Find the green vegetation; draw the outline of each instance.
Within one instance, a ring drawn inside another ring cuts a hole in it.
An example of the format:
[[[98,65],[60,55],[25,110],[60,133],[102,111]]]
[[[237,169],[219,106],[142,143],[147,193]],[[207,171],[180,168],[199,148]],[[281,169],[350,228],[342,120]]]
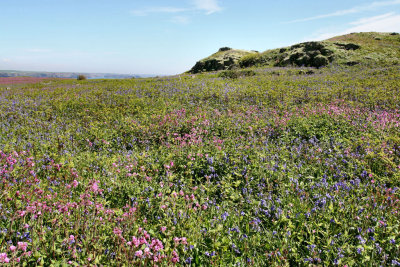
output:
[[[238,77],[252,76],[256,75],[256,72],[252,70],[225,70],[227,71],[222,71],[218,73],[218,77],[234,79],[240,78]]]
[[[278,49],[268,50],[260,54],[244,57],[239,62],[240,67],[259,66],[288,66],[292,65],[299,66],[319,67],[329,65],[332,61],[336,64],[352,65],[361,64],[384,64],[391,65],[400,63],[400,36],[387,33],[374,33],[355,33],[337,37],[321,42],[308,42]]]
[[[197,62],[194,67],[189,72],[194,74],[207,71],[214,71],[231,69],[232,67],[237,66],[239,60],[243,57],[247,55],[252,55],[258,53],[254,51],[239,50],[237,49],[232,49],[228,47],[224,47],[219,49],[219,51],[208,57]]]
[[[333,38],[319,42],[306,42],[287,47],[269,50],[261,53],[253,52],[241,52],[242,50],[219,51],[211,56],[200,61],[192,68],[191,73],[229,69],[237,67],[244,68],[256,66],[261,67],[265,66],[274,67],[296,66],[313,67],[317,68],[331,64],[352,66],[358,64],[371,65],[378,64],[393,65],[400,64],[400,35],[393,33],[381,33],[372,32],[368,33],[354,33]],[[225,60],[231,56],[226,53],[233,53],[235,60]]]
[[[88,78],[84,75],[78,75],[77,80],[85,80]]]
[[[64,80],[25,85],[0,85],[0,264],[36,266],[88,265],[107,266],[235,266],[397,266],[400,260],[400,65],[392,64],[397,58],[348,66],[335,59],[326,68],[296,67],[255,67],[244,70],[236,69],[215,73],[185,74],[174,77],[116,80]],[[353,40],[334,39],[330,42],[344,53],[367,53],[363,34]],[[350,43],[360,45],[356,50],[346,50],[346,44],[339,47],[333,43]],[[386,34],[380,41],[389,43],[399,36]],[[365,40],[375,41],[370,34],[365,34]]]

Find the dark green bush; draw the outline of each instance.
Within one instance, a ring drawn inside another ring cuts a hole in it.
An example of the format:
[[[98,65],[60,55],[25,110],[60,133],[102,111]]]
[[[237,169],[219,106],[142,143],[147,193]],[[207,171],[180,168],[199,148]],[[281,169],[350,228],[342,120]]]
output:
[[[239,64],[241,68],[244,68],[254,66],[260,63],[260,57],[258,53],[256,54],[250,54],[243,57],[239,60]]]
[[[241,70],[243,71],[239,71],[240,76],[255,76],[256,74],[257,73],[253,70]]]
[[[84,75],[78,75],[77,80],[85,80],[88,78]]]
[[[225,78],[235,79],[239,77],[238,72],[239,71],[231,70],[225,70],[227,71],[223,71],[218,74],[218,77]]]
[[[232,48],[228,47],[221,47],[219,50],[219,52],[222,52],[232,50]]]
[[[218,74],[218,78],[219,77],[223,78],[236,79],[240,77],[244,77],[257,75],[256,74],[256,72],[252,70],[239,70],[241,71],[233,70],[225,70],[227,71],[223,71]]]

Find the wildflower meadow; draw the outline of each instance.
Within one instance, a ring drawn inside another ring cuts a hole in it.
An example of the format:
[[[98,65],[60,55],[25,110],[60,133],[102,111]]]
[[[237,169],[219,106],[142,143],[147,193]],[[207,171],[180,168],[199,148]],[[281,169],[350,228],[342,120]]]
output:
[[[306,68],[253,68],[254,75],[229,79],[215,73],[153,78],[117,80],[42,80],[32,84],[0,84],[0,265],[11,266],[386,266],[400,266],[400,66],[368,66],[360,64],[352,67],[331,66],[310,71]]]

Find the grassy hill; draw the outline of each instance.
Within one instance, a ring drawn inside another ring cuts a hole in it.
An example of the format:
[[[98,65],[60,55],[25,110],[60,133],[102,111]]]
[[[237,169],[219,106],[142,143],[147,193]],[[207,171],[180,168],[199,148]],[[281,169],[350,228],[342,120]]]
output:
[[[351,66],[359,64],[386,64],[393,65],[400,64],[400,35],[397,33],[385,33],[370,32],[366,33],[353,33],[336,37],[322,41],[314,41],[301,43],[286,47],[269,50],[259,53],[255,52],[237,53],[235,52],[243,50],[230,50],[236,53],[236,60],[224,65],[225,69],[230,69],[236,67],[246,68],[256,66],[266,66],[275,67],[294,66],[319,67],[326,66],[332,63],[342,65],[347,65]],[[203,71],[219,70],[224,68],[195,68],[200,63],[207,64],[207,62],[214,62],[225,56],[219,52],[198,62],[191,72],[195,73]]]
[[[257,54],[257,51],[250,51],[237,49],[233,49],[228,47],[224,47],[219,49],[219,51],[206,58],[203,59],[197,62],[194,67],[189,71],[192,73],[197,73],[205,71],[212,71],[229,69],[232,66],[237,65],[240,59],[244,57]]]

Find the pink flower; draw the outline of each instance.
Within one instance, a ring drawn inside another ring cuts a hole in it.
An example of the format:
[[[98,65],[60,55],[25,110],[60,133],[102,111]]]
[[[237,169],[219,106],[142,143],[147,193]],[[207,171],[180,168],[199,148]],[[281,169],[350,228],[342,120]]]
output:
[[[139,251],[136,251],[135,254],[136,257],[142,257],[143,253],[140,249]]]
[[[120,236],[122,234],[122,230],[116,227],[115,227],[113,231],[114,234]]]
[[[175,245],[179,245],[179,243],[181,239],[177,237],[174,237],[173,240],[175,244]]]
[[[12,252],[16,250],[17,248],[13,245],[11,245],[9,249],[11,250],[9,251],[13,251]]]
[[[94,182],[91,187],[91,190],[96,193],[98,192],[99,188],[97,182]]]
[[[147,256],[151,255],[150,249],[147,247],[144,249],[144,254]]]
[[[165,232],[167,228],[168,227],[162,226],[161,229],[162,232]]]
[[[75,189],[78,185],[80,183],[76,180],[75,179],[72,183],[72,184]]]
[[[24,211],[18,211],[20,217],[21,217],[25,216],[26,212]]]
[[[150,246],[153,250],[157,252],[158,251],[163,250],[163,248],[164,248],[162,243],[161,241],[157,239],[153,239]]]
[[[133,244],[137,247],[141,244],[140,243],[139,239],[138,239],[134,236],[133,235],[132,240]]]
[[[0,253],[0,263],[9,263],[10,259],[8,258],[6,253]]]
[[[145,237],[140,237],[139,239],[140,245],[148,243],[147,242],[147,241]]]
[[[20,249],[24,251],[25,252],[27,248],[28,244],[25,242],[18,242],[18,249]]]
[[[145,230],[144,235],[144,236],[146,240],[151,238],[150,237],[150,236]]]
[[[185,245],[187,244],[187,240],[186,237],[182,237],[181,239],[181,243]]]
[[[160,258],[159,260],[159,257],[156,255],[153,256],[153,261],[155,262],[159,262]]]
[[[175,263],[179,262],[179,258],[178,253],[174,250],[172,253],[172,257],[171,261],[174,263]]]

